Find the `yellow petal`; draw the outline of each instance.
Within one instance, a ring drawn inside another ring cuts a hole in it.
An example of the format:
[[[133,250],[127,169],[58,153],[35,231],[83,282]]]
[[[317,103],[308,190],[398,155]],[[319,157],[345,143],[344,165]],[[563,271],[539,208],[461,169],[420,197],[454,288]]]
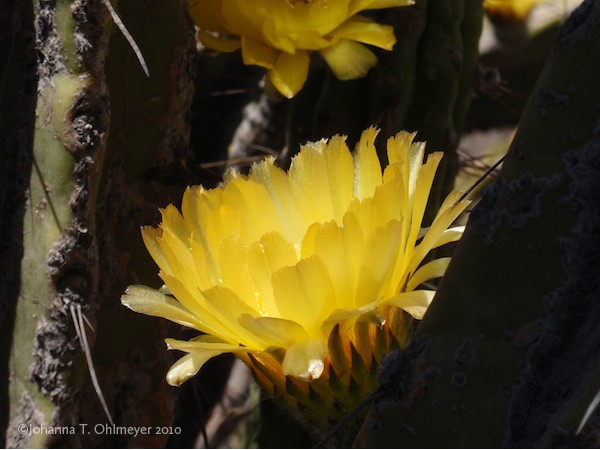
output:
[[[302,87],[307,79],[309,66],[309,56],[307,51],[303,50],[297,50],[294,54],[290,54],[283,52],[279,53],[278,57],[269,72],[269,77],[272,83],[283,96],[287,98],[292,98]]]
[[[203,222],[205,237],[200,241],[210,257],[209,261],[212,264],[220,260],[220,243],[232,235],[237,234],[239,237],[242,220],[242,212],[238,209],[229,205],[222,204],[218,209],[208,212],[206,219]],[[218,272],[218,268],[216,268],[215,272]]]
[[[196,280],[197,286],[201,289],[205,289],[217,283],[221,276],[220,271],[214,259],[210,246],[204,244],[204,240],[202,243],[194,239],[191,242],[191,252],[194,262],[194,268],[196,272]]]
[[[316,222],[325,222],[333,218],[340,223],[352,197],[354,173],[353,159],[343,137],[335,136],[328,142],[324,140],[317,142],[307,143],[302,149],[300,153],[293,158],[289,173],[293,189],[301,212],[308,224]]]
[[[298,262],[298,256],[294,248],[293,244],[283,238],[280,233],[274,232],[263,235],[259,241],[252,244],[248,253],[248,264],[250,273],[257,290],[258,311],[265,316],[280,316],[280,312],[274,299],[273,293],[272,274],[284,266],[292,266]]]
[[[396,42],[393,27],[388,25],[382,25],[359,16],[347,21],[338,28],[335,33],[340,38],[359,42],[375,46],[387,50],[391,50]]]
[[[292,320],[270,317],[260,317],[254,318],[247,314],[243,314],[239,320],[241,324],[254,334],[262,337],[270,346],[287,347],[296,342],[308,339],[308,335],[302,326]]]
[[[408,281],[406,289],[408,291],[413,291],[422,283],[432,279],[439,278],[443,276],[450,262],[451,258],[447,257],[439,258],[429,262],[418,269],[415,273]]]
[[[210,243],[219,242],[236,231],[240,224],[239,212],[223,204],[223,188],[204,190],[200,185],[185,190],[182,203],[182,213],[184,220],[188,226],[188,231],[192,240],[201,245],[202,249],[202,258],[208,266],[206,270],[214,277],[218,278],[218,270],[216,262],[218,257],[218,246]]]
[[[435,295],[435,291],[423,290],[417,290],[419,291],[403,292],[398,294],[382,302],[380,306],[393,305],[402,309],[418,320],[422,319],[427,309]]]
[[[236,235],[232,235],[226,239],[221,243],[219,261],[221,279],[220,284],[230,289],[245,303],[249,305],[254,309],[258,309],[258,305],[256,299],[256,287],[250,274],[248,262],[248,246]]]
[[[189,242],[183,242],[179,238],[179,236],[175,234],[173,229],[168,226],[168,224],[163,223],[163,234],[159,242],[164,255],[169,267],[171,275],[184,277],[183,282],[194,284],[193,277],[193,272],[186,269],[194,266],[193,258],[190,250],[190,246]]]
[[[290,178],[284,171],[274,165],[274,159],[269,157],[266,161],[252,166],[249,179],[263,185],[267,191],[277,209],[281,224],[284,237],[291,242],[299,242],[302,238],[304,232],[307,226],[306,219],[301,213],[298,206],[300,200],[296,198],[296,194],[292,186]]]
[[[239,234],[242,240],[248,243],[258,240],[262,235],[271,231],[278,231],[282,228],[277,210],[270,196],[264,186],[251,180],[242,178],[238,178],[229,182],[225,188],[223,198],[225,203],[236,210],[242,212],[240,226],[235,232]]]
[[[451,242],[455,242],[459,240],[462,236],[464,232],[465,228],[464,226],[459,226],[455,227],[449,228],[443,232],[437,241],[433,244],[432,248],[436,248]]]
[[[373,52],[372,52],[363,45],[357,42],[346,39],[341,39],[337,44],[319,51],[324,58],[336,77],[341,80],[347,80],[360,78],[366,75],[369,70],[377,64],[377,59]]]
[[[167,373],[166,378],[168,384],[177,387],[195,375],[206,362],[213,357],[223,353],[219,351],[197,351],[186,355],[181,358],[175,363],[171,367]]]
[[[401,237],[401,227],[398,222],[392,221],[383,227],[375,229],[367,239],[366,246],[369,250],[365,255],[361,262],[361,267],[359,270],[359,278],[356,293],[356,307],[360,307],[368,304],[385,296],[391,295],[395,290],[392,286],[392,268],[402,244]]]
[[[356,290],[358,279],[359,266],[364,257],[367,248],[360,225],[353,215],[347,215],[342,226],[338,226],[335,222],[331,221],[325,224],[314,223],[308,230],[302,244],[302,258],[306,258],[312,255],[318,256],[328,268],[332,283],[336,291],[336,297],[340,300],[338,306],[342,308],[354,308]]]
[[[421,226],[423,226],[423,219],[436,172],[442,157],[441,151],[428,155],[426,163],[422,165],[422,159],[413,162],[411,157],[411,178],[409,194],[409,207],[412,209],[410,219],[411,228],[407,240],[409,248],[411,252],[417,239]]]
[[[410,6],[415,4],[415,0],[373,0],[369,6],[364,9],[380,9],[405,6]]]
[[[234,38],[217,37],[210,33],[202,29],[198,29],[197,35],[200,42],[206,47],[215,50],[223,52],[230,53],[240,49],[242,45],[240,39]]]
[[[247,346],[253,348],[263,348],[265,344],[261,337],[254,335],[239,323],[239,318],[243,313],[255,317],[259,315],[256,309],[246,303],[237,296],[235,292],[228,288],[219,286],[215,286],[202,292],[203,297],[205,297],[207,302],[210,306],[212,315],[220,321],[221,325],[221,335],[229,336],[227,341],[231,342],[242,343]]]
[[[188,341],[169,338],[165,339],[165,341],[168,350],[176,350],[188,352],[199,351],[220,351],[221,353],[238,351],[245,348],[238,345],[228,343],[220,341],[212,336],[199,336]]]
[[[352,309],[335,309],[330,316],[324,321],[321,329],[324,336],[329,336],[335,326],[339,324],[339,329],[343,336],[345,334],[352,328],[356,321],[367,315],[375,310],[379,303],[379,299],[371,303],[360,308]],[[377,316],[381,316],[378,312]]]
[[[297,49],[308,50],[317,50],[325,48],[338,42],[339,38],[337,34],[335,34],[328,36],[324,36],[317,31],[313,30],[307,30],[297,35],[295,41],[295,45]]]
[[[217,342],[205,342],[200,338],[190,341],[181,341],[173,339],[166,339],[168,349],[185,351],[189,353],[178,360],[169,370],[166,377],[168,383],[172,386],[179,386],[197,373],[208,360],[223,353],[228,353],[240,350],[240,346]]]
[[[494,16],[500,16],[506,20],[519,21],[525,21],[534,7],[544,0],[484,0],[483,5],[487,14]]]
[[[167,231],[176,239],[182,242],[187,246],[188,242],[188,229],[183,217],[177,208],[170,203],[166,208],[162,210],[162,224],[163,232]]]
[[[245,3],[244,8],[248,10],[245,14],[252,15],[256,21],[266,22],[271,19],[278,35],[293,38],[300,35],[307,30],[312,30],[322,35],[328,34],[349,18],[347,1],[315,1],[303,2],[297,1],[265,0],[258,2],[249,2],[245,0],[237,0],[239,4]]]
[[[417,267],[433,247],[440,239],[444,232],[466,208],[471,202],[467,200],[458,201],[462,194],[457,191],[453,191],[446,198],[434,220],[428,232],[416,247],[408,268],[409,272],[412,274]]]
[[[284,53],[293,54],[296,52],[296,48],[294,36],[290,29],[285,29],[285,24],[281,23],[283,16],[278,16],[276,20],[272,17],[266,16],[262,22],[262,32],[266,44],[283,52]]]
[[[383,227],[391,221],[396,221],[402,224],[404,230],[405,216],[405,205],[402,201],[405,189],[401,179],[396,179],[378,186],[375,191],[373,197],[365,199],[361,201],[356,200],[349,205],[348,212],[354,215],[359,222],[365,234],[369,234],[376,228]]]
[[[158,291],[142,285],[132,285],[127,288],[120,301],[123,305],[136,312],[152,316],[165,318],[184,326],[206,332],[207,330],[200,321],[177,301],[170,297],[162,294]]]
[[[354,14],[360,11],[364,10],[375,9],[379,9],[404,6],[408,6],[414,4],[414,0],[351,0],[349,10],[350,14]]]
[[[300,342],[293,345],[288,348],[282,363],[282,368],[284,375],[291,375],[307,381],[311,381],[318,378],[322,375],[324,368],[324,359],[328,352],[325,340],[321,338],[317,338]]]
[[[256,65],[270,69],[275,65],[281,52],[278,50],[271,47],[258,40],[250,38],[250,37],[243,35],[241,41],[243,60],[245,64]]]
[[[333,212],[331,202],[325,194],[329,189],[329,185],[327,163],[322,151],[326,146],[326,141],[307,143],[307,144],[301,147],[301,151],[292,160],[290,168],[288,172],[292,188],[297,202],[297,206],[305,222],[307,227],[312,223],[317,222],[324,222],[328,220],[333,216]]]
[[[423,162],[424,151],[425,147],[423,143],[417,146],[413,147],[413,141],[416,135],[416,131],[411,133],[405,131],[401,131],[394,136],[387,139],[387,153],[390,166],[385,170],[392,169],[394,165],[399,164],[403,165],[402,172],[411,173],[408,157],[415,161]]]
[[[234,35],[251,37],[253,39],[258,40],[262,40],[262,23],[268,16],[268,6],[265,1],[253,2],[249,2],[246,0],[220,0],[220,6],[224,22],[228,31]]]
[[[282,317],[291,319],[303,326],[310,336],[319,336],[321,323],[337,305],[337,299],[327,268],[320,258],[313,256],[298,262],[295,266],[282,268],[273,274],[273,288],[275,300]]]
[[[354,167],[355,173],[353,191],[354,197],[359,199],[368,198],[373,196],[376,188],[382,184],[382,176],[381,165],[375,147],[375,140],[378,134],[378,130],[374,127],[370,127],[362,133],[354,155]]]
[[[154,228],[149,226],[141,227],[141,233],[143,241],[152,258],[163,271],[171,273],[170,268],[159,243],[163,233],[160,228]]]
[[[209,306],[201,293],[197,290],[193,292],[178,279],[161,272],[160,275],[165,282],[175,298],[181,303],[183,307],[192,313],[202,325],[202,328],[198,328],[199,330],[228,341],[236,341],[236,336],[225,329],[222,324],[213,314],[210,305]]]
[[[354,180],[354,161],[344,137],[337,135],[329,140],[325,157],[329,187],[323,194],[326,196],[329,194],[333,212],[334,219],[339,223],[342,219],[352,199]]]

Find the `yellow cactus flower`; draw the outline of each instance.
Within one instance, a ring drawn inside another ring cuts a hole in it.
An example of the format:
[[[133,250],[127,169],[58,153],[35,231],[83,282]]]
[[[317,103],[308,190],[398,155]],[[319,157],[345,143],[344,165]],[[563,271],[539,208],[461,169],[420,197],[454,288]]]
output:
[[[162,222],[157,228],[143,227],[142,234],[146,246],[159,267],[165,285],[160,292],[144,286],[129,286],[121,302],[134,311],[167,319],[204,333],[189,341],[166,339],[168,348],[187,352],[167,373],[168,384],[179,385],[194,375],[208,359],[223,353],[234,353],[251,368],[261,387],[288,403],[323,412],[323,402],[313,402],[316,393],[328,396],[337,389],[337,397],[325,400],[336,412],[327,416],[341,418],[376,386],[375,367],[387,351],[406,345],[409,338],[411,317],[422,318],[435,292],[422,287],[424,282],[442,276],[450,260],[442,257],[423,264],[424,258],[434,248],[459,239],[463,227],[448,228],[469,203],[455,190],[447,197],[428,229],[421,226],[434,176],[443,153],[431,153],[423,163],[425,143],[412,142],[415,135],[403,131],[387,141],[389,164],[382,173],[374,142],[378,131],[371,127],[364,131],[353,155],[341,136],[306,144],[295,157],[288,172],[276,167],[272,158],[253,166],[247,176],[230,171],[223,186],[208,191],[199,186],[186,189],[180,211],[172,204],[162,211]]]
[[[269,79],[282,95],[291,98],[301,89],[307,77],[309,68],[309,55],[311,51],[318,51],[338,78],[344,80],[359,78],[365,75],[377,62],[376,56],[362,44],[367,44],[387,50],[391,50],[396,41],[392,26],[381,25],[357,14],[363,10],[388,8],[413,4],[411,0],[188,0],[190,14],[199,28],[198,37],[206,47],[225,52],[230,52],[241,48],[244,63],[265,67],[269,72]]]
[[[512,22],[524,22],[528,17],[533,7],[545,0],[484,0],[483,5],[486,12],[489,16],[498,20],[502,20]]]

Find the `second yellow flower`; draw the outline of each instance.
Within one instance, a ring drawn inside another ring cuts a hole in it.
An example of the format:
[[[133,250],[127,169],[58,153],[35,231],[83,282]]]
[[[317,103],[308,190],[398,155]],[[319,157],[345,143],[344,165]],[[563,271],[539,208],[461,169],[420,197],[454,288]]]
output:
[[[359,78],[365,75],[377,62],[377,58],[363,43],[387,50],[391,50],[396,41],[392,26],[382,25],[356,14],[361,11],[411,5],[413,0],[188,0],[191,15],[199,29],[198,34],[200,40],[206,47],[225,52],[231,52],[241,48],[244,63],[264,67],[269,70],[269,79],[282,95],[291,98],[301,89],[308,75],[310,51],[319,51],[337,78],[344,80]]]

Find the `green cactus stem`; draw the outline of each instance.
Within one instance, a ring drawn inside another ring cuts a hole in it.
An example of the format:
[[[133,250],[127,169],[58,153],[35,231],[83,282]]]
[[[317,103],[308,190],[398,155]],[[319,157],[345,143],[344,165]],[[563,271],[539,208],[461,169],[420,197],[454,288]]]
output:
[[[94,352],[93,361],[110,410],[118,424],[143,426],[168,425],[172,420],[173,392],[167,388],[162,375],[169,363],[157,347],[163,336],[160,327],[134,322],[120,307],[119,298],[126,285],[140,280],[148,284],[157,284],[156,275],[139,237],[139,225],[153,220],[157,206],[182,195],[182,184],[148,175],[150,169],[165,164],[185,168],[188,148],[189,124],[185,116],[191,99],[192,69],[194,58],[193,32],[182,1],[172,0],[155,9],[147,1],[125,2],[120,14],[139,44],[150,66],[151,79],[144,77],[131,48],[117,30],[111,36],[112,20],[103,2],[80,0],[74,2],[41,0],[35,5],[39,79],[31,177],[23,226],[23,254],[19,294],[11,337],[9,369],[9,414],[5,444],[10,447],[87,446],[164,446],[168,435],[117,436],[106,433],[21,433],[18,425],[79,428],[79,424],[104,424],[108,421],[90,381],[90,375],[73,322],[72,307],[81,311],[94,329],[83,329]]]

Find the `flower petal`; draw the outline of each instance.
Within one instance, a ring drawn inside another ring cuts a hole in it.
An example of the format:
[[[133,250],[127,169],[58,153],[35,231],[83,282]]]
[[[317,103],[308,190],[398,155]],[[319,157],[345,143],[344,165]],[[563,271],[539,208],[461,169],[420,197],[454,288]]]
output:
[[[248,264],[250,273],[257,290],[259,304],[257,308],[261,315],[268,316],[280,316],[280,312],[274,298],[273,293],[272,274],[284,266],[292,266],[298,262],[298,256],[294,247],[291,243],[283,238],[279,232],[272,232],[263,235],[259,241],[252,244],[248,253]]]
[[[439,258],[429,262],[418,269],[413,276],[408,279],[406,290],[409,291],[413,291],[422,283],[432,279],[439,278],[443,276],[450,262],[451,258],[447,257]]]
[[[185,351],[189,353],[178,360],[169,370],[166,377],[168,384],[172,386],[179,386],[197,373],[206,362],[210,359],[221,354],[233,352],[240,350],[239,346],[216,342],[202,342],[202,336],[196,340],[188,341],[181,341],[173,339],[166,339],[165,341],[169,350],[178,350]]]
[[[349,331],[356,321],[364,317],[371,317],[370,313],[374,312],[380,302],[377,300],[372,303],[356,309],[335,309],[332,313],[323,323],[321,330],[325,336],[329,336],[335,326],[339,325],[340,332],[344,335]],[[375,313],[379,317],[379,312]]]
[[[241,324],[254,334],[260,336],[266,341],[268,345],[287,348],[296,342],[308,339],[308,335],[302,326],[292,320],[270,317],[262,317],[254,318],[247,314],[243,314],[239,320]]]
[[[207,351],[205,352],[196,352],[190,353],[184,356],[171,366],[166,376],[167,383],[172,386],[178,387],[197,373],[200,369],[209,359],[222,353],[218,351],[211,352]]]
[[[374,143],[379,131],[374,127],[370,127],[361,134],[361,137],[354,154],[354,169],[355,173],[354,180],[353,193],[354,197],[359,199],[368,198],[373,196],[376,188],[382,184],[382,173],[381,166]]]
[[[275,65],[281,52],[265,44],[259,40],[253,39],[245,35],[243,35],[241,39],[242,54],[244,63],[251,65],[256,65],[270,69]]]
[[[169,266],[159,242],[163,232],[161,228],[156,228],[149,226],[145,226],[141,228],[142,238],[145,245],[152,258],[161,269],[166,272],[172,272]]]
[[[239,36],[246,36],[256,40],[262,40],[262,23],[268,16],[269,6],[272,13],[274,5],[267,5],[266,1],[254,2],[249,2],[246,0],[226,0],[228,1],[219,0],[223,21],[226,25],[227,30],[232,34]]]
[[[352,199],[354,179],[354,165],[352,156],[345,142],[345,137],[335,136],[328,141],[324,140],[316,142],[310,142],[303,146],[300,153],[293,158],[289,174],[300,211],[306,221],[306,227],[315,222],[325,222],[334,219],[340,223],[346,210]]]
[[[379,24],[373,21],[357,16],[341,25],[336,31],[336,36],[343,39],[347,39],[371,45],[390,51],[396,42],[396,38],[394,34],[394,30],[392,26]]]
[[[455,227],[449,228],[442,233],[438,240],[434,243],[432,248],[436,248],[442,246],[451,242],[455,242],[459,240],[462,236],[465,230],[465,226],[459,226]]]
[[[293,345],[288,348],[282,363],[282,368],[284,375],[291,375],[307,381],[311,381],[318,378],[322,375],[324,368],[324,359],[328,352],[325,340],[321,338],[306,340]]]
[[[202,323],[189,311],[185,308],[176,300],[154,289],[141,285],[131,285],[126,290],[120,301],[123,305],[136,312],[152,316],[165,318],[181,325],[203,331],[207,330]]]
[[[409,195],[409,217],[411,228],[407,240],[407,247],[411,253],[415,245],[421,226],[423,226],[423,219],[437,169],[443,155],[440,151],[428,155],[426,163],[422,165],[422,159],[415,162],[411,161],[411,175]],[[413,168],[416,166],[420,168]]]
[[[401,236],[401,224],[396,221],[391,221],[383,227],[375,229],[367,239],[366,246],[369,250],[361,261],[361,265],[356,293],[356,307],[359,308],[376,300],[393,295],[396,291],[392,278],[394,263],[397,258],[402,245]]]
[[[242,212],[240,226],[235,232],[247,243],[251,243],[257,240],[265,233],[282,229],[278,212],[269,194],[264,186],[251,180],[240,177],[230,181],[224,189],[223,199],[226,204],[238,211]]]
[[[292,98],[302,87],[307,79],[309,66],[309,56],[307,51],[303,50],[299,50],[292,54],[281,52],[273,66],[269,72],[269,78],[272,83],[283,96],[287,98]]]
[[[537,4],[542,2],[544,0],[484,0],[483,3],[484,8],[487,14],[491,16],[498,16],[506,21],[523,22],[527,19],[531,11]]]
[[[262,23],[268,21],[264,19],[273,19],[274,27],[278,35],[293,38],[301,36],[305,31],[310,30],[314,31],[321,35],[325,35],[333,31],[349,17],[348,1],[299,1],[263,0],[259,2],[249,2],[245,0],[237,0],[238,2],[247,4],[248,14],[252,15],[254,19]]]
[[[215,50],[227,53],[233,52],[241,48],[241,43],[240,39],[235,38],[223,37],[218,37],[200,28],[197,33],[199,41],[206,47]]]
[[[395,7],[406,6],[414,4],[414,0],[350,0],[349,11],[350,14],[353,15],[363,10],[388,8]]]
[[[418,291],[404,292],[400,293],[391,298],[384,300],[379,306],[393,305],[402,309],[417,319],[421,320],[435,295],[435,291],[425,290],[416,290]]]
[[[408,273],[414,273],[414,271],[429,252],[440,239],[444,232],[456,219],[471,202],[468,200],[459,200],[462,195],[460,191],[452,191],[444,201],[428,232],[416,247],[409,264]]]
[[[191,290],[180,281],[178,279],[161,272],[160,274],[175,298],[181,303],[184,308],[191,312],[202,325],[202,328],[198,327],[199,330],[225,340],[233,341],[237,340],[236,336],[222,326],[222,322],[212,313],[211,306],[207,304],[206,300],[199,291],[191,292]]]
[[[230,342],[242,343],[246,346],[254,348],[263,348],[265,344],[264,340],[260,337],[251,333],[239,323],[239,318],[243,313],[255,317],[259,315],[255,308],[241,300],[234,291],[228,288],[220,286],[215,286],[201,293],[205,297],[213,316],[221,322],[223,330],[228,332]]]
[[[273,274],[273,287],[275,300],[282,317],[291,319],[303,326],[310,336],[320,336],[320,327],[322,322],[337,305],[337,300],[328,269],[320,258],[316,256],[312,256],[299,262],[293,267],[283,267]]]
[[[356,306],[355,300],[356,290],[358,282],[359,268],[367,248],[363,234],[359,224],[352,214],[347,214],[342,225],[337,225],[333,220],[324,224],[316,223],[309,228],[302,243],[302,259],[316,254],[328,268],[332,283],[336,291],[336,295],[340,302],[339,307],[344,308],[352,308]]]
[[[219,264],[221,277],[220,284],[230,289],[246,304],[250,306],[254,309],[258,309],[256,294],[256,287],[250,274],[250,269],[248,263],[248,246],[238,235],[232,235],[221,243],[219,260]]]
[[[199,351],[220,351],[221,353],[228,352],[234,352],[240,350],[246,350],[246,347],[242,347],[239,345],[231,344],[221,341],[213,336],[207,335],[202,335],[188,341],[186,340],[181,340],[170,338],[164,339],[168,350],[176,350],[188,352]]]
[[[324,153],[328,175],[327,177],[329,185],[328,190],[321,194],[329,194],[333,213],[333,218],[339,223],[342,219],[352,199],[354,180],[354,161],[350,151],[345,141],[345,137],[337,135],[330,139],[327,145],[327,149]]]
[[[369,70],[377,64],[377,59],[374,53],[358,42],[346,39],[341,39],[338,43],[330,47],[319,50],[320,53],[326,61],[336,77],[341,80],[349,80],[363,77],[367,74]]]
[[[307,226],[306,219],[301,213],[298,206],[299,201],[293,188],[290,178],[286,172],[275,166],[273,158],[268,158],[263,162],[252,166],[249,179],[263,185],[269,194],[277,210],[282,227],[283,235],[289,242],[300,242]]]

